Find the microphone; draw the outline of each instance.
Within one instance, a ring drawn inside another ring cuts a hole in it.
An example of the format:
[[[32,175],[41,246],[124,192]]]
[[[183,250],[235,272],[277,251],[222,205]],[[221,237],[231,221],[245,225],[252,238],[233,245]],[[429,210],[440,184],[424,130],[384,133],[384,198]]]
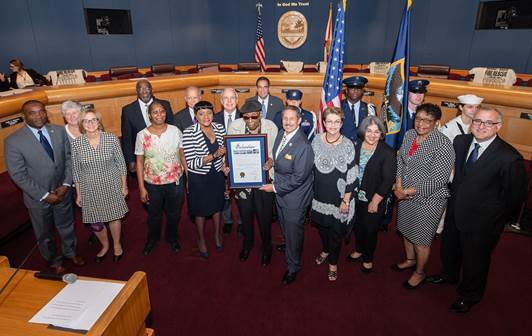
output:
[[[24,265],[42,240],[43,243],[48,243],[50,240],[50,238],[44,238],[41,236],[36,242],[32,248],[23,260],[16,269],[15,271],[6,282],[2,288],[0,290],[0,296],[13,279],[15,276]]]
[[[63,275],[47,272],[39,271],[41,272],[38,272],[34,273],[34,277],[41,279],[60,281],[62,281],[68,284],[71,284],[77,281],[77,275],[73,273],[68,273]]]

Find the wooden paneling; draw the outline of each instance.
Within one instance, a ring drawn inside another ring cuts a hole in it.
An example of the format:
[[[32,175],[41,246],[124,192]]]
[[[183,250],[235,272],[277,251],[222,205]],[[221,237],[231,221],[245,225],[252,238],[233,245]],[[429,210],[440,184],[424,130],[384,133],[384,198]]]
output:
[[[121,80],[86,84],[78,86],[52,87],[41,88],[28,93],[0,98],[0,122],[18,116],[22,103],[30,99],[37,99],[46,104],[52,123],[64,124],[60,112],[60,105],[63,101],[71,99],[94,104],[97,111],[101,112],[106,129],[120,136],[120,116],[122,107],[136,99],[135,94],[136,80]],[[443,101],[457,102],[457,96],[468,93],[472,93],[485,98],[484,103],[499,107],[504,115],[503,125],[500,135],[518,149],[526,159],[532,159],[532,137],[530,133],[532,126],[532,121],[519,118],[522,112],[532,113],[532,88],[518,87],[507,88],[476,85],[470,82],[435,79],[431,79],[425,101],[441,105]],[[255,94],[255,81],[262,73],[212,73],[159,77],[149,79],[153,86],[155,95],[159,98],[169,100],[175,113],[185,106],[184,97],[185,88],[192,85],[202,88],[204,92],[204,99],[213,102],[216,111],[221,111],[220,94],[211,93],[211,89],[222,89],[226,87],[249,89],[249,92],[239,93],[239,105],[242,105],[245,99]],[[323,75],[318,73],[271,73],[267,75],[271,82],[271,93],[286,101],[282,89],[299,88],[303,93],[303,107],[308,110],[318,111],[323,80]],[[364,101],[373,103],[380,110],[385,82],[385,76],[362,74],[368,78],[367,91],[372,91],[374,95],[363,97]],[[457,115],[457,110],[442,107],[443,115],[442,124]],[[2,141],[21,125],[0,129],[0,137]],[[0,150],[0,171],[4,171],[3,146]]]

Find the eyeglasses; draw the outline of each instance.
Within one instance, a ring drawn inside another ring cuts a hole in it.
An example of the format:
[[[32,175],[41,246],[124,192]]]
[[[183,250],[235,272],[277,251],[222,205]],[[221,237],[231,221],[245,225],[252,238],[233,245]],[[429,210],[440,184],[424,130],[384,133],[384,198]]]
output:
[[[342,120],[333,120],[335,121],[330,120],[326,120],[323,122],[327,125],[340,125],[342,124]]]
[[[426,125],[429,125],[435,121],[435,119],[424,118],[416,117],[415,120],[415,122],[420,123],[422,123]]]
[[[260,116],[259,116],[243,116],[242,118],[245,120],[251,120],[249,119],[256,120],[260,118]]]
[[[96,124],[100,121],[96,118],[92,118],[94,119],[84,119],[83,118],[82,123],[87,124]]]
[[[480,119],[473,119],[472,122],[473,125],[477,127],[479,127],[483,125],[488,128],[491,128],[496,125],[502,123],[500,122],[495,122],[490,120],[484,121],[483,121]]]

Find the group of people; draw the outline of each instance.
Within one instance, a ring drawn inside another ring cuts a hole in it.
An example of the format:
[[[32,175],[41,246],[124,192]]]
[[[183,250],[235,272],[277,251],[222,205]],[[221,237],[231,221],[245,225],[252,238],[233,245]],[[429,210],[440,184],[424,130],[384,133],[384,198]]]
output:
[[[120,240],[121,220],[127,212],[127,173],[136,173],[140,198],[147,208],[147,236],[143,254],[149,255],[160,240],[163,212],[166,216],[165,239],[172,252],[180,252],[178,228],[183,200],[187,199],[189,215],[197,227],[199,257],[209,258],[209,245],[204,233],[207,219],[213,219],[215,250],[222,253],[224,224],[235,216],[231,212],[231,198],[235,198],[244,237],[239,259],[246,262],[254,245],[254,222],[256,217],[261,239],[261,265],[268,266],[272,257],[271,227],[275,213],[283,232],[287,269],[282,278],[284,284],[294,283],[300,270],[305,224],[309,219],[317,226],[322,245],[314,263],[328,265],[327,279],[334,282],[339,277],[338,263],[342,241],[355,233],[355,248],[346,258],[350,263],[361,262],[361,272],[372,273],[379,229],[391,199],[397,202],[398,230],[403,238],[405,260],[391,266],[396,271],[414,270],[403,287],[413,290],[426,282],[437,284],[460,282],[458,299],[450,310],[465,313],[482,298],[486,285],[491,253],[508,218],[524,199],[525,174],[522,155],[496,135],[502,124],[502,115],[496,108],[480,105],[482,99],[473,95],[458,96],[460,115],[439,128],[442,112],[437,105],[422,102],[429,81],[410,81],[408,112],[412,127],[404,136],[398,153],[385,143],[386,128],[381,119],[375,116],[375,107],[362,101],[367,78],[357,76],[344,79],[347,94],[341,108],[327,107],[320,116],[325,132],[317,133],[317,115],[301,108],[303,93],[299,90],[287,90],[287,104],[270,94],[270,81],[264,76],[256,80],[257,95],[247,100],[238,108],[238,92],[228,87],[221,94],[222,111],[215,113],[213,103],[203,100],[201,89],[192,86],[185,90],[186,107],[174,115],[169,102],[155,98],[149,80],[139,80],[136,85],[137,99],[123,108],[121,118],[122,144],[115,135],[105,132],[100,114],[71,100],[61,105],[66,127],[47,124],[46,107],[39,101],[27,101],[21,109],[26,125],[5,140],[6,163],[11,177],[22,190],[42,256],[57,273],[64,272],[63,256],[80,265],[85,261],[75,253],[72,201],[81,207],[83,221],[97,237],[102,246],[94,261],[102,262],[111,248],[107,229],[111,235],[114,261],[118,262],[124,254]],[[241,135],[267,134],[267,156],[263,166],[271,181],[259,188],[244,188],[228,193],[226,180],[230,170],[225,163],[224,135]],[[442,273],[427,277],[425,269],[442,216],[445,220],[441,247]],[[62,254],[56,250],[53,235],[54,224],[61,238]]]

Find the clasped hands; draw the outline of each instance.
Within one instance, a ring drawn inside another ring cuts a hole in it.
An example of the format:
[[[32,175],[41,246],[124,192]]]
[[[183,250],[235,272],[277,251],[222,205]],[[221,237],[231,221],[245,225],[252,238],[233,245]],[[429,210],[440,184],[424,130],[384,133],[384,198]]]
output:
[[[400,186],[396,186],[394,193],[398,200],[412,199],[416,194],[417,191],[416,190],[414,187],[410,187],[405,189]]]
[[[64,198],[68,192],[68,186],[64,185],[63,185],[50,192],[44,200],[46,203],[54,205],[59,203],[63,201]]]

